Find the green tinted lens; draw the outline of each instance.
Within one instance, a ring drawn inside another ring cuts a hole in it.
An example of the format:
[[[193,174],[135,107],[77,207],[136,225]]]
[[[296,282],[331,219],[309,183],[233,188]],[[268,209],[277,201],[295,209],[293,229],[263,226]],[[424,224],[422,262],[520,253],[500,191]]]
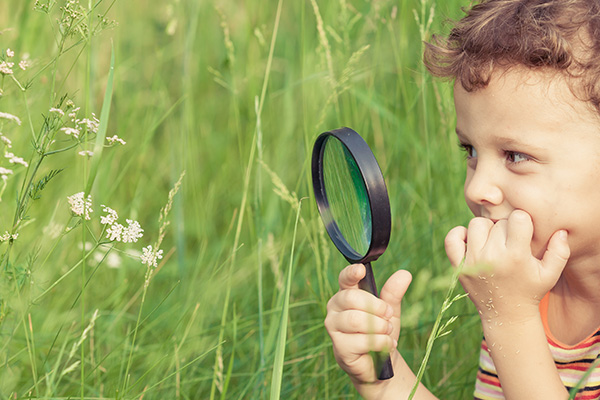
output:
[[[362,176],[354,159],[345,146],[335,137],[330,137],[326,140],[323,156],[323,172],[326,194],[333,219],[337,224],[346,242],[360,255],[365,255],[369,249],[372,233],[372,221],[370,205],[365,185]]]

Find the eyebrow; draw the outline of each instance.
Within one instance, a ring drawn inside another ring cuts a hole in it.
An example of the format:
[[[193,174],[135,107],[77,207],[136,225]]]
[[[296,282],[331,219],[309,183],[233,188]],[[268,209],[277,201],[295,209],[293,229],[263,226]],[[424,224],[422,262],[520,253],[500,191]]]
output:
[[[510,137],[500,136],[495,136],[494,140],[497,145],[501,147],[510,147],[517,146],[515,147],[526,148],[523,150],[532,151],[543,151],[543,148],[530,143],[524,142]],[[471,142],[465,134],[457,127],[455,129],[456,134],[461,142]]]

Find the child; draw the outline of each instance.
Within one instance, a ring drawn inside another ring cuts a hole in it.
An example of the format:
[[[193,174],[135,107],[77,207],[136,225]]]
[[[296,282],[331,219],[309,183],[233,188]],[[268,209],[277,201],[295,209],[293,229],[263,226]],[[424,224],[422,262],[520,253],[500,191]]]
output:
[[[448,233],[445,243],[447,256],[455,269],[464,260],[460,281],[480,314],[484,336],[475,388],[475,399],[565,399],[600,353],[600,2],[596,0],[485,0],[474,6],[454,28],[446,41],[436,38],[426,47],[425,62],[435,76],[453,77],[458,139],[466,154],[467,172],[463,195],[474,217],[467,227],[456,227]],[[411,281],[410,273],[401,270],[392,275],[381,290],[381,300],[358,288],[357,284],[365,272],[363,265],[350,265],[339,276],[340,291],[330,299],[325,325],[332,339],[335,357],[363,397],[406,399],[416,378],[396,348],[400,332],[401,300]],[[391,354],[395,377],[386,381],[377,381],[369,351],[382,351],[393,349]],[[595,368],[585,380],[577,399],[600,399],[600,367]],[[415,399],[435,398],[421,383]]]

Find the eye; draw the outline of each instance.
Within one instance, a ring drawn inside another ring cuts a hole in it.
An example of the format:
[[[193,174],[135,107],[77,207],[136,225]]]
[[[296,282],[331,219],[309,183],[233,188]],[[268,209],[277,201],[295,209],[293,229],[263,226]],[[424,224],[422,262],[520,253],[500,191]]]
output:
[[[505,151],[505,156],[508,162],[514,164],[516,164],[531,160],[532,158],[526,154],[514,151]]]
[[[473,146],[465,143],[459,143],[459,147],[466,153],[466,157],[467,159],[476,158],[477,156],[477,152]]]

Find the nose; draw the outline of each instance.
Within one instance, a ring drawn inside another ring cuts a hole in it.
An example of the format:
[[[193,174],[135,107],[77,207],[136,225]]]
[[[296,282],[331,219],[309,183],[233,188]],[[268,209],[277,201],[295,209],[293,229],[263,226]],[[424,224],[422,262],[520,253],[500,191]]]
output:
[[[486,206],[499,205],[503,203],[504,195],[500,183],[499,170],[492,165],[482,163],[480,159],[477,165],[474,169],[468,169],[464,188],[464,192],[467,202],[474,204]]]

